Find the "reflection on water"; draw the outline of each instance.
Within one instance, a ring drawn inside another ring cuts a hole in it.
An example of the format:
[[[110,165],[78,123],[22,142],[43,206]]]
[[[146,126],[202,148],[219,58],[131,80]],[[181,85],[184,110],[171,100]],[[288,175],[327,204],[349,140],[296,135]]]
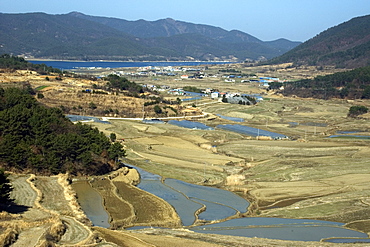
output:
[[[109,216],[103,206],[103,202],[101,197],[99,193],[94,189],[91,186],[87,181],[78,181],[71,184],[76,193],[78,198],[78,201],[86,215],[91,221],[95,226],[105,227],[106,228],[110,227],[109,220]]]

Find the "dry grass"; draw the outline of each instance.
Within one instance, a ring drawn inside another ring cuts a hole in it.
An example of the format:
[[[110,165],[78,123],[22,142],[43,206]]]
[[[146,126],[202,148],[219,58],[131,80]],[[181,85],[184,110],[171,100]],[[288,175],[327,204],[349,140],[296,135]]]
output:
[[[91,124],[99,127],[107,134],[115,132],[118,138],[125,138],[125,144],[128,155],[126,162],[138,165],[147,170],[165,177],[171,177],[194,183],[202,183],[205,175],[213,184],[241,192],[252,201],[250,215],[324,219],[343,222],[349,227],[370,233],[370,220],[369,199],[370,194],[369,173],[370,149],[368,140],[348,139],[325,139],[339,130],[349,131],[354,130],[368,131],[370,127],[367,119],[356,119],[346,118],[349,106],[356,105],[370,106],[370,101],[323,100],[291,98],[265,94],[265,100],[254,106],[243,106],[218,103],[206,104],[212,101],[197,102],[202,110],[216,114],[246,118],[243,124],[284,134],[292,137],[293,141],[257,141],[240,134],[219,130],[212,131],[190,130],[166,124],[162,125],[146,125],[139,122],[113,121],[113,125]],[[118,219],[126,217],[120,215],[116,204],[126,201],[133,206],[128,207],[128,218],[135,214],[135,223],[160,225],[160,221],[176,225],[177,221],[168,205],[134,188],[120,182],[105,181],[100,183],[100,192],[105,198],[108,211]],[[42,200],[53,196],[41,183],[47,183],[47,179],[33,182],[34,175],[28,181],[28,185],[24,186],[25,179],[20,179],[15,191],[29,190],[30,199],[16,199],[33,208],[7,224],[0,225],[10,231],[1,237],[1,241],[12,241],[16,235],[38,226],[50,226],[57,223],[51,215],[73,210],[64,208],[71,204],[69,199],[59,200],[64,204],[55,206]],[[187,238],[195,239],[199,235],[192,233],[147,232],[152,236],[127,234],[100,228],[101,235],[124,246],[172,246],[179,242],[188,247],[199,242],[185,242]],[[69,102],[55,100],[62,95],[71,95],[70,103],[84,104],[90,100],[96,100],[103,107],[111,108],[112,103],[100,97],[85,98],[85,103],[76,97],[78,89],[64,82],[48,81],[31,74],[28,78],[32,85],[51,85],[55,87],[44,94],[57,106]],[[205,241],[212,246],[315,246],[316,244],[253,239],[236,241],[237,237],[217,236],[201,236],[197,241]],[[202,88],[215,87],[223,91],[248,93],[253,92],[263,92],[256,84],[228,84],[218,80],[174,81],[168,78],[157,83],[178,86],[190,85]],[[283,78],[311,77],[316,73],[326,73],[330,71],[314,71],[312,67],[291,71],[286,66],[279,68],[240,68],[245,72],[257,73],[261,76],[277,76]],[[75,236],[82,245],[93,241],[88,229],[65,218],[64,223],[70,231],[65,244]],[[128,112],[133,113],[140,110],[140,102],[125,102],[119,107],[128,107]],[[162,216],[152,216],[154,209],[142,207],[148,201],[162,209]],[[217,118],[202,121],[211,126],[233,122]],[[228,178],[238,178],[237,184],[224,185],[224,181]],[[18,76],[13,75],[3,79],[8,82]],[[54,193],[64,194],[57,185]],[[320,243],[321,246],[336,246],[328,243]],[[212,150],[207,147],[216,145],[218,149]],[[65,94],[54,90],[63,89]],[[321,126],[312,126],[318,122]],[[121,191],[130,191],[129,195]],[[37,221],[32,221],[32,214]],[[38,189],[33,185],[39,183]],[[147,79],[140,82],[148,83]],[[19,228],[12,227],[15,223]],[[42,229],[34,228],[35,232]],[[153,234],[161,235],[154,238]]]

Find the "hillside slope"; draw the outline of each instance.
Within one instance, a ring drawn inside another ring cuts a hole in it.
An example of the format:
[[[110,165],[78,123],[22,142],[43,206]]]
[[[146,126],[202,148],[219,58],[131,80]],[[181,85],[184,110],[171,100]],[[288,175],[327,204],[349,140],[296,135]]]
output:
[[[7,53],[17,55],[24,55],[39,58],[68,59],[94,60],[98,59],[125,60],[182,60],[187,59],[210,60],[225,60],[242,61],[246,59],[272,58],[280,55],[299,43],[287,41],[282,45],[278,42],[273,44],[268,42],[264,42],[250,35],[234,30],[230,32],[217,27],[181,22],[170,19],[159,20],[154,22],[149,22],[142,20],[133,22],[112,18],[87,16],[80,13],[73,12],[65,15],[50,15],[42,13],[14,14],[0,14],[0,53]]]
[[[291,62],[298,64],[319,65],[332,65],[345,68],[355,68],[370,65],[370,15],[354,18],[337,26],[330,28],[279,57],[273,59],[268,63],[273,64]]]
[[[370,99],[370,66],[367,66],[344,72],[340,72],[324,76],[318,76],[313,79],[309,79],[291,82],[285,84],[282,93],[287,96],[295,95],[301,97],[308,97],[325,99],[334,98],[359,99]]]

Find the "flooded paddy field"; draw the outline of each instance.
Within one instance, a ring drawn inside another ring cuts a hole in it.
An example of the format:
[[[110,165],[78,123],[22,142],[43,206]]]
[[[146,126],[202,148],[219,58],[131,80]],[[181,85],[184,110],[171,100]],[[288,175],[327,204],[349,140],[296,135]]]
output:
[[[79,203],[87,216],[93,223],[94,225],[104,227],[110,227],[109,220],[109,216],[104,207],[102,198],[98,192],[92,188],[90,184],[85,181],[80,181],[82,182],[77,182],[72,185],[77,194]]]
[[[319,241],[326,238],[338,237],[345,238],[366,238],[367,234],[343,228],[343,224],[331,222],[312,220],[303,220],[272,218],[242,218],[230,220],[225,222],[202,226],[198,226],[191,229],[197,232],[201,232],[217,234],[224,234],[237,236],[254,237],[274,239],[300,241]]]
[[[174,179],[165,179],[164,183],[174,189],[184,194],[190,198],[194,198],[227,206],[236,210],[242,213],[246,212],[249,205],[249,202],[233,193],[229,191],[224,190],[206,186],[194,185],[195,184],[186,183],[182,181]]]
[[[204,111],[231,117],[244,119],[240,124],[290,136],[292,140],[280,140],[264,141],[249,139],[245,135],[221,129],[209,130],[189,129],[184,132],[184,128],[167,124],[153,125],[123,121],[113,121],[107,129],[125,137],[125,144],[128,148],[127,162],[162,176],[165,182],[171,178],[200,185],[215,186],[231,191],[250,201],[249,210],[243,216],[271,217],[275,218],[320,219],[335,222],[345,223],[349,230],[358,230],[364,233],[370,232],[370,225],[368,219],[370,203],[368,199],[370,195],[369,174],[370,151],[368,139],[347,139],[325,138],[341,130],[346,131],[356,130],[365,131],[369,127],[367,121],[360,119],[348,119],[347,114],[350,104],[346,102],[310,100],[274,98],[253,106],[214,104],[204,107]],[[196,120],[210,127],[228,124],[236,124],[231,120],[219,117],[212,120]],[[222,203],[217,203],[189,195],[183,192],[190,199],[210,207],[215,206],[214,212],[222,209]],[[207,221],[213,217],[212,213],[205,211],[198,215],[199,220]],[[232,214],[231,210],[219,218]],[[300,123],[292,126],[291,122]]]

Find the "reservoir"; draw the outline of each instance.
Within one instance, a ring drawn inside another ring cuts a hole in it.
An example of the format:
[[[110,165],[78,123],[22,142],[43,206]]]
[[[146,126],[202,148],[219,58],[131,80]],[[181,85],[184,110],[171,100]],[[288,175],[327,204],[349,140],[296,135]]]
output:
[[[192,62],[188,61],[172,62],[138,62],[110,61],[112,62],[104,61],[63,61],[41,60],[27,60],[30,62],[36,64],[44,64],[48,66],[59,69],[64,70],[69,70],[79,68],[112,68],[135,67],[143,67],[152,66],[157,67],[178,66],[198,66],[212,64],[227,64],[231,62]]]

